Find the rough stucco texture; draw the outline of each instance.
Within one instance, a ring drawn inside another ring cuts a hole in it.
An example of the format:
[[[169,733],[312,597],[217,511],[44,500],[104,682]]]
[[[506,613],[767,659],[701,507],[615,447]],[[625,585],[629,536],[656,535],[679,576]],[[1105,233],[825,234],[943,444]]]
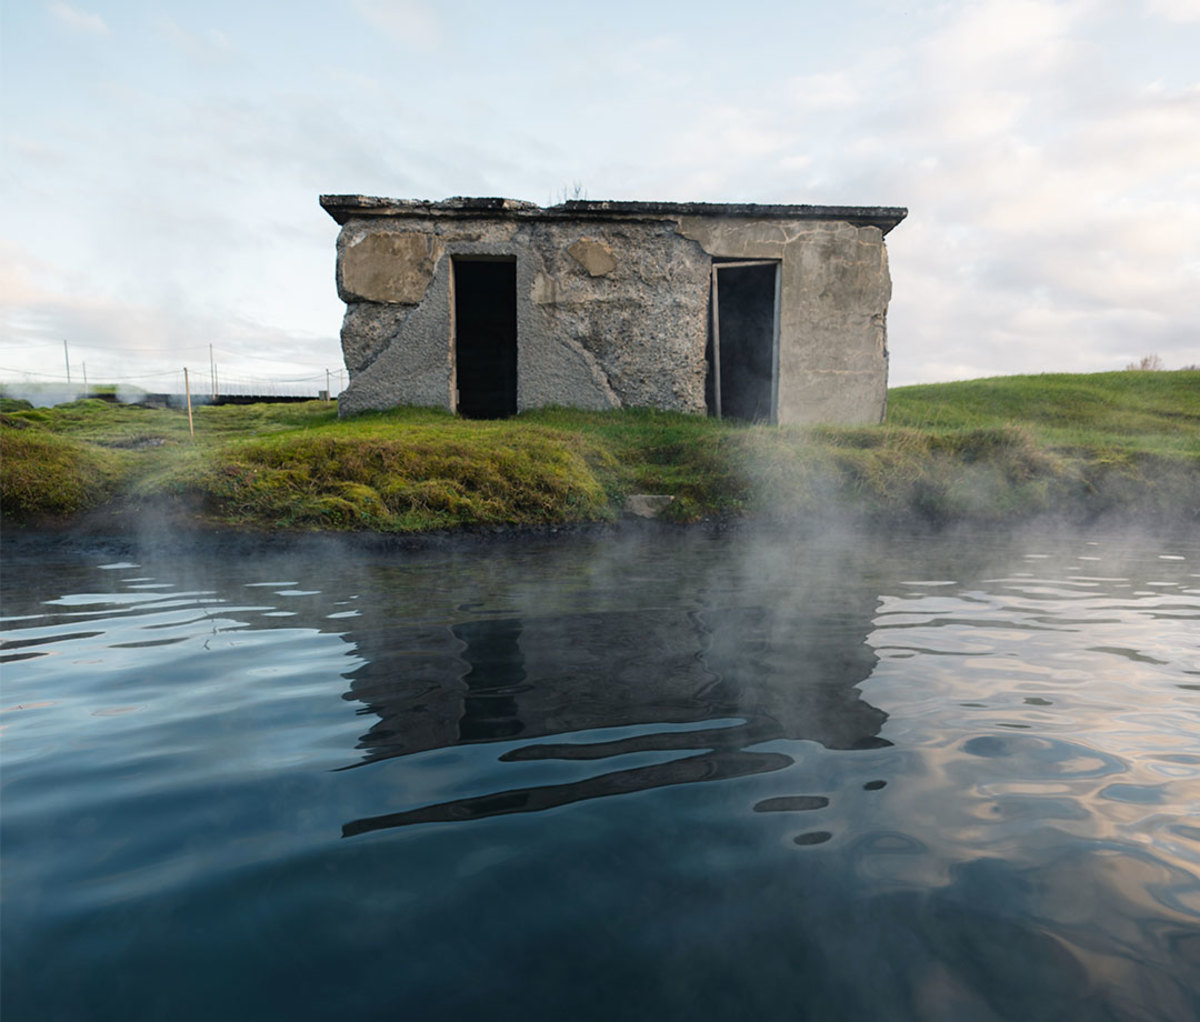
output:
[[[710,254],[741,258],[764,258],[780,260],[781,289],[779,347],[778,418],[779,423],[876,422],[883,418],[887,387],[886,311],[892,289],[881,230],[838,222],[771,221],[756,222],[707,218],[684,218],[679,225],[680,233],[699,242]]]
[[[428,235],[356,220],[346,225],[339,240],[339,291],[350,306],[343,324],[342,343],[352,383],[339,400],[343,414],[407,403],[452,408],[453,378],[450,322],[452,257],[512,256],[517,264],[519,361],[517,406],[522,409],[558,404],[598,409],[636,405],[705,413],[708,259],[697,245],[680,237],[670,224],[657,222],[608,224],[602,240],[570,223],[515,223],[468,219],[427,224]]]
[[[777,259],[781,265],[778,407],[780,422],[866,422],[883,417],[888,362],[884,326],[890,287],[883,236],[877,228],[823,221],[751,220],[728,217],[683,217],[678,220],[530,221],[478,218],[348,221],[339,239],[338,287],[348,306],[341,337],[352,383],[339,399],[342,414],[403,403],[455,408],[450,282],[453,257],[504,256],[516,260],[518,333],[518,408],[558,404],[597,409],[635,405],[705,414],[711,257]]]
[[[579,227],[567,224],[538,225],[530,241],[536,269],[531,295],[540,330],[553,339],[571,338],[599,371],[615,406],[645,406],[704,414],[705,392],[709,261],[699,247],[680,238],[669,223],[638,223],[607,224],[603,241],[614,265],[604,276],[593,276],[570,251],[580,234]],[[530,392],[530,406],[564,402],[549,387]]]

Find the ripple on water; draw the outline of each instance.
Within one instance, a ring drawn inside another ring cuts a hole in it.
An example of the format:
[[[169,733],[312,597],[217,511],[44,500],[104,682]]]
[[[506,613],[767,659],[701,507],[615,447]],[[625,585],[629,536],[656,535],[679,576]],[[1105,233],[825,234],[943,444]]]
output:
[[[984,536],[965,552],[926,539],[895,548],[794,538],[761,548],[740,537],[648,539],[321,561],[320,573],[266,557],[203,565],[126,561],[38,576],[3,625],[4,675],[5,1008],[17,1017],[120,1017],[136,1002],[150,1018],[319,1018],[392,1012],[398,989],[414,1016],[620,1018],[633,1001],[650,1017],[1063,1018],[1196,1018],[1200,985],[1200,828],[1194,819],[1200,767],[1191,679],[1200,606],[1183,553],[1130,552],[1078,538],[992,553]]]

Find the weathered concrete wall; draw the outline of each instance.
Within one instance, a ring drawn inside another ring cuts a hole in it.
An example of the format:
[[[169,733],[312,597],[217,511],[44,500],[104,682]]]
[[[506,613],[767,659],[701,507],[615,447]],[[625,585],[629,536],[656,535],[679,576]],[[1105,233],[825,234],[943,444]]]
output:
[[[352,382],[339,399],[342,415],[404,403],[455,408],[451,268],[454,256],[500,256],[516,259],[519,409],[561,404],[593,409],[643,405],[704,415],[710,307],[710,278],[712,257],[771,259],[780,262],[781,306],[779,344],[778,419],[783,423],[880,421],[884,412],[887,380],[886,311],[891,289],[882,230],[843,221],[696,215],[592,219],[479,215],[447,217],[350,217],[338,241],[337,290],[348,306],[341,339]]]
[[[339,239],[338,289],[348,307],[341,335],[351,384],[338,400],[342,414],[405,403],[452,408],[454,391],[450,284],[451,260],[456,256],[504,256],[516,258],[518,299],[518,408],[525,409],[558,404],[594,409],[628,406],[648,406],[704,414],[709,261],[698,245],[679,236],[669,223],[578,224],[567,222],[512,223],[481,218],[416,224],[353,220],[346,224]]]
[[[385,409],[400,404],[453,408],[453,377],[450,254],[463,243],[479,254],[509,254],[515,224],[493,220],[463,225],[462,235],[444,239],[433,224],[353,220],[344,226],[338,240],[338,290],[348,307],[342,328],[342,343],[351,385],[339,397],[339,414]]]
[[[701,414],[705,412],[705,391],[709,261],[698,246],[677,235],[671,224],[634,222],[607,224],[554,223],[536,226],[530,236],[537,267],[531,297],[540,319],[536,333],[554,345],[564,338],[574,338],[600,374],[615,406],[648,406]],[[564,402],[552,380],[537,378],[536,360],[532,360],[521,397],[523,408]]]
[[[778,406],[779,423],[876,422],[883,419],[887,387],[886,310],[892,292],[883,235],[877,227],[856,227],[844,222],[760,221],[697,217],[680,219],[679,233],[694,239],[712,256],[779,260],[781,265]]]

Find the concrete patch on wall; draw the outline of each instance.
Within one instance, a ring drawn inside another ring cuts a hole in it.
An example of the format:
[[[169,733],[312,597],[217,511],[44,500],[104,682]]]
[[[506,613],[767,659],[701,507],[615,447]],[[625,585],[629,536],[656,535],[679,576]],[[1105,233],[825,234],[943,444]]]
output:
[[[881,421],[886,397],[886,379],[875,369],[863,370],[827,370],[814,372],[797,385],[789,388],[789,400],[806,414],[801,421],[820,423],[852,423]],[[862,409],[872,409],[872,416],[868,420],[862,417]]]
[[[680,218],[676,229],[680,235],[696,242],[710,255],[728,258],[751,259],[780,259],[787,244],[794,239],[796,225],[776,222],[758,222],[741,219],[722,219],[711,217],[685,216]]]
[[[592,276],[605,276],[611,273],[616,267],[616,261],[611,250],[604,244],[593,238],[584,237],[567,248],[567,252]]]
[[[412,306],[381,305],[376,303],[352,303],[347,306],[341,331],[344,360],[352,379],[371,365],[378,357],[400,334],[404,323],[412,311]]]
[[[528,368],[518,377],[518,404],[522,409],[561,405],[599,411],[623,406],[621,399],[613,389],[603,369],[584,347],[572,339],[548,334],[536,334],[524,340],[522,357],[528,359]]]
[[[530,294],[530,300],[537,305],[556,304],[559,299],[557,280],[543,272],[538,271],[534,276]]]
[[[339,248],[339,294],[346,303],[363,302],[392,303],[416,305],[423,300],[441,252],[440,240],[423,233],[382,232],[347,236]]]
[[[566,282],[568,260],[561,256],[567,237],[578,238],[577,231],[569,234],[545,224],[522,225],[512,240],[521,253],[518,257],[518,293],[529,295],[530,301],[518,304],[518,338],[520,365],[518,377],[518,406],[523,409],[559,405],[598,410],[620,407],[622,402],[611,386],[602,366],[598,363],[579,336],[562,329],[559,320],[560,305],[578,300],[579,293]],[[580,273],[576,265],[573,276],[590,283],[591,278]]]
[[[377,303],[357,303],[349,307],[342,331],[343,349],[354,348],[359,337],[366,336],[383,345],[370,362],[351,372],[350,386],[339,395],[339,416],[369,410],[383,410],[401,403],[430,407],[450,408],[452,371],[449,322],[445,312],[449,304],[449,260],[443,259],[428,289],[426,301],[417,307],[388,305]],[[403,395],[403,401],[397,401],[396,394]]]

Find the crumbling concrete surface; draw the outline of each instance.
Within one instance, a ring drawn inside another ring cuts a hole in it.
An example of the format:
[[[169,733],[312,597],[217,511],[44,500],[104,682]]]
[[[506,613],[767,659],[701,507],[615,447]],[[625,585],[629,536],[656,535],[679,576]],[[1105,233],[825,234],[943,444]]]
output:
[[[770,259],[780,261],[780,319],[779,328],[778,421],[782,423],[848,423],[881,421],[884,415],[887,380],[886,313],[892,290],[882,230],[875,226],[854,226],[846,222],[777,221],[760,223],[685,217],[679,224],[680,233],[699,242],[708,254],[747,259]]]
[[[339,398],[341,415],[405,403],[456,409],[453,260],[503,259],[516,263],[517,407],[521,410],[555,404],[594,409],[642,406],[700,414],[710,411],[713,260],[770,260],[778,265],[778,324],[774,405],[778,422],[867,422],[882,418],[887,384],[886,311],[891,290],[883,236],[906,212],[895,208],[572,202],[546,209],[505,199],[459,199],[436,203],[326,195],[321,202],[343,227],[338,244],[337,287],[347,307],[341,338],[351,383]]]

